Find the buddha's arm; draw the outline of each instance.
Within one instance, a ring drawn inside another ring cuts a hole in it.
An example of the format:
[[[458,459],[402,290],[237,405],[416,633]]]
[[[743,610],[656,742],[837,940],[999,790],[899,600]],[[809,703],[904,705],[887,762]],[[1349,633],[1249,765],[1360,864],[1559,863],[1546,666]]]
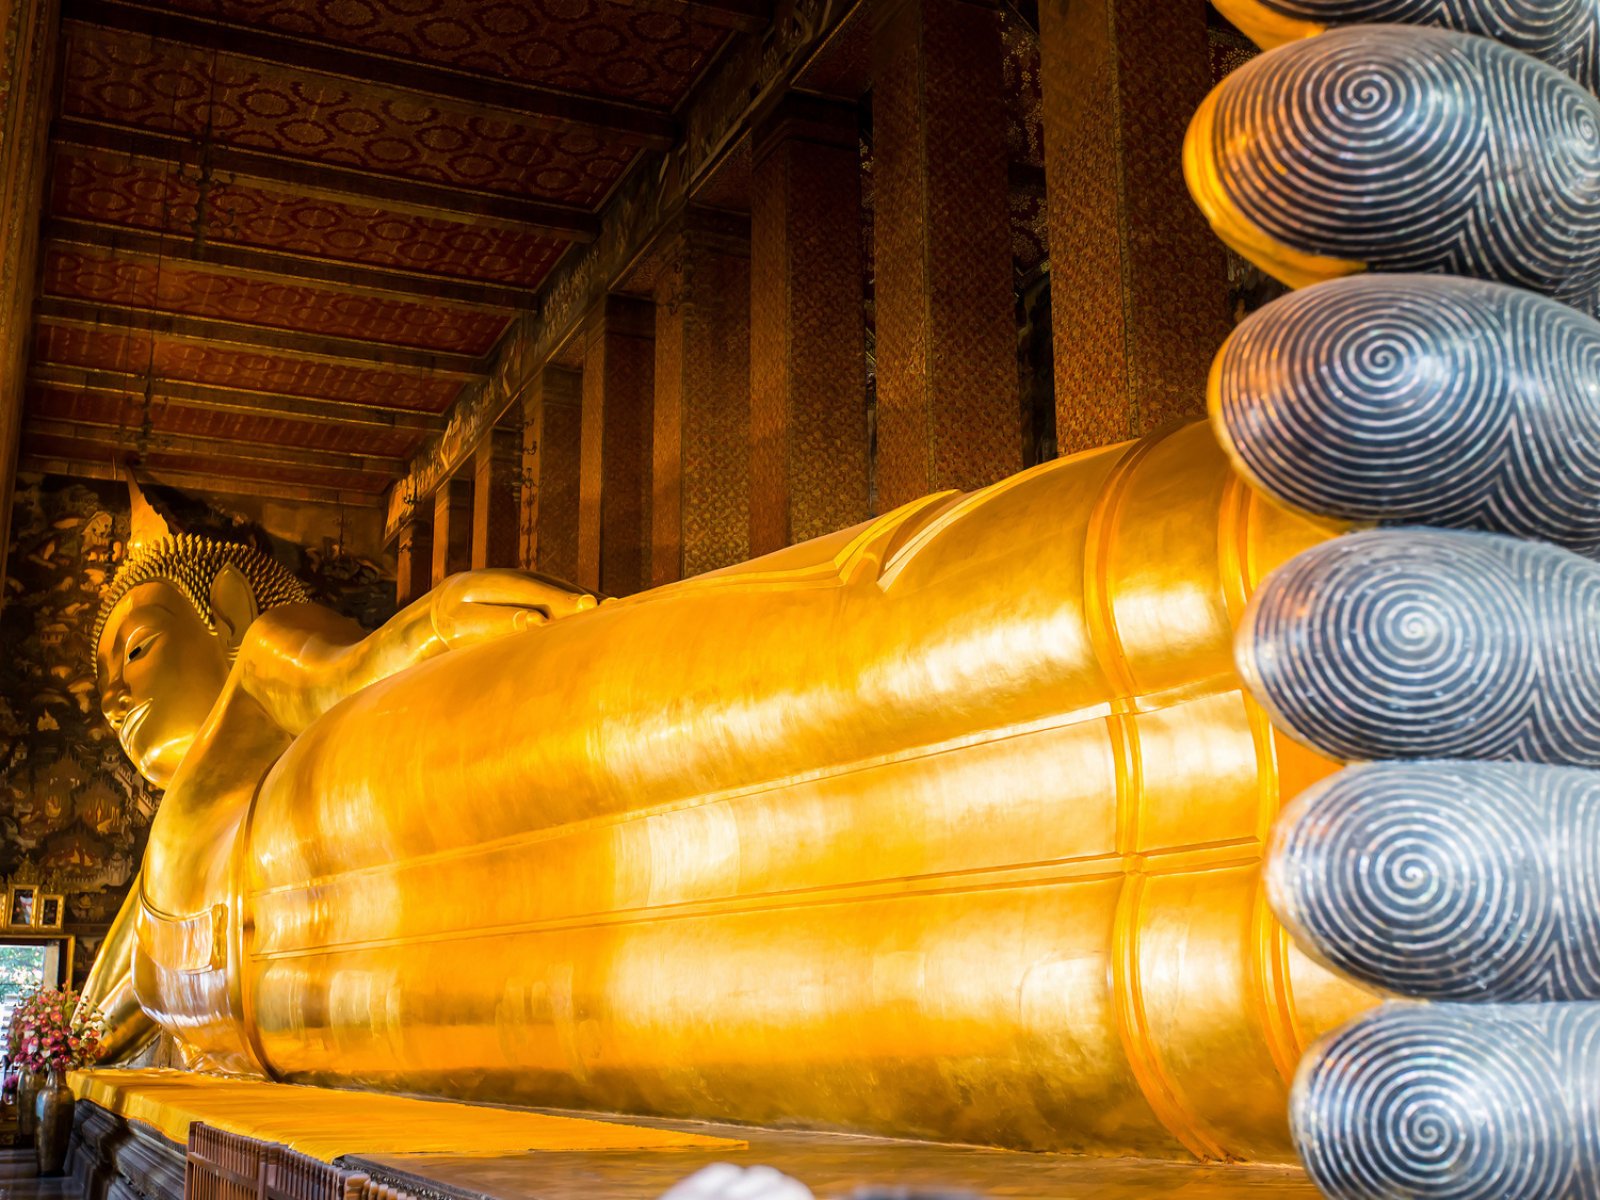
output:
[[[268,611],[251,626],[234,667],[242,689],[263,705],[282,729],[297,734],[344,698],[415,664],[447,650],[490,640],[595,606],[597,598],[562,583],[511,570],[489,569],[457,574],[405,608],[374,633],[364,635],[356,624],[319,605],[288,605]]]

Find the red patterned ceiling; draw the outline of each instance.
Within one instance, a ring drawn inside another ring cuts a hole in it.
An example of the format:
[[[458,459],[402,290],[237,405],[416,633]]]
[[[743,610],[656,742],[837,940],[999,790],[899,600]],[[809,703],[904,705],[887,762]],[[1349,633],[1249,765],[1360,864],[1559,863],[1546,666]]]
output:
[[[682,0],[88,0],[69,6],[42,293],[58,302],[35,330],[34,363],[110,371],[153,380],[149,413],[139,397],[36,382],[26,407],[34,449],[104,461],[106,429],[151,427],[145,464],[317,487],[381,489],[392,460],[415,454],[424,433],[307,417],[325,400],[439,415],[469,380],[459,373],[396,369],[351,342],[486,357],[571,244],[556,229],[587,237],[606,198],[640,156],[641,128],[670,132],[672,115],[732,38],[723,24],[691,19]],[[253,351],[233,342],[123,331],[153,313],[269,329],[283,350]],[[533,118],[474,101],[478,88],[439,74],[437,67],[482,78],[504,105],[530,100],[573,119]],[[182,404],[161,399],[167,382],[205,385],[259,398],[260,412],[241,412],[192,389]],[[411,87],[406,61],[428,66],[451,99]],[[82,301],[112,313],[104,327],[68,322],[76,310],[59,301]],[[367,455],[365,472],[329,471],[319,452]],[[262,468],[260,452],[227,454],[231,447],[280,447],[294,463]],[[566,93],[551,105],[503,81]],[[209,143],[260,154],[206,158]],[[505,197],[574,209],[540,213]],[[216,162],[202,201],[199,162]],[[735,5],[728,23],[747,25],[749,9]]]
[[[414,452],[425,436],[424,432],[288,419],[249,413],[226,412],[169,404],[157,398],[151,406],[151,425],[157,444],[163,434],[224,439],[250,444],[263,444],[354,454],[405,457]],[[60,387],[36,386],[29,394],[29,411],[32,416],[113,428],[134,429],[142,419],[142,412],[130,407],[128,396],[105,392],[89,392]]]
[[[524,232],[388,212],[374,207],[321,200],[237,184],[221,183],[212,189],[206,233],[209,241],[280,250],[317,257],[533,288],[542,280],[564,250],[566,244]],[[110,153],[63,147],[57,151],[51,206],[56,215],[192,237],[197,197],[196,188],[173,171]]]
[[[321,333],[376,342],[482,355],[491,349],[508,322],[503,313],[435,307],[299,284],[240,278],[173,262],[115,257],[111,252],[55,246],[46,250],[43,281],[45,295],[288,329],[314,329]]]
[[[504,113],[224,55],[198,56],[184,46],[76,24],[69,27],[63,111],[68,116],[202,137],[209,129],[219,143],[249,147],[382,173],[585,206],[602,201],[636,154],[634,146],[604,141],[591,131],[537,129]]]
[[[680,102],[726,36],[724,30],[673,14],[595,0],[377,0],[168,0],[167,7],[292,34],[335,41],[369,50],[552,87],[669,108]]]
[[[157,336],[152,353],[148,334],[42,324],[36,328],[34,355],[35,362],[143,374],[150,369],[156,378],[369,404],[373,406],[439,413],[444,411],[461,387],[461,378],[296,358]]]

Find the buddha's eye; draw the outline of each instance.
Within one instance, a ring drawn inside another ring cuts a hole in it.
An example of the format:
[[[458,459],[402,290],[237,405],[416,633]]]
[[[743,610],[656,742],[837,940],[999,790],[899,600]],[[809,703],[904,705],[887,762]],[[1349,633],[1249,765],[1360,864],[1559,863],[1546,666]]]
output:
[[[130,663],[138,660],[146,654],[156,639],[156,635],[152,634],[138,642],[129,648],[126,654],[126,661]]]

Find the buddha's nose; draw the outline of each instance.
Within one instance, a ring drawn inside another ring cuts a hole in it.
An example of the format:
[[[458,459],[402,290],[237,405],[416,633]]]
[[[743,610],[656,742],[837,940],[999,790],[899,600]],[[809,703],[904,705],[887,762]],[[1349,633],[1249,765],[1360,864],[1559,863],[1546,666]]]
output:
[[[121,686],[106,689],[102,694],[102,708],[105,719],[114,731],[120,730],[132,704],[127,688]]]

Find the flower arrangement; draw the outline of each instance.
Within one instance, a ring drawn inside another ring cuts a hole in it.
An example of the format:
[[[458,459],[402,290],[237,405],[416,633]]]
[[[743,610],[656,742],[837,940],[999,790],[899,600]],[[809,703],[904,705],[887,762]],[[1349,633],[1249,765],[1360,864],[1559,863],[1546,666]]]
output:
[[[30,1071],[75,1069],[95,1061],[100,1056],[105,1036],[105,1022],[101,1013],[91,1005],[81,1004],[78,994],[70,988],[40,988],[24,996],[12,1014],[9,1040],[16,1047],[15,1059],[22,1068]]]

